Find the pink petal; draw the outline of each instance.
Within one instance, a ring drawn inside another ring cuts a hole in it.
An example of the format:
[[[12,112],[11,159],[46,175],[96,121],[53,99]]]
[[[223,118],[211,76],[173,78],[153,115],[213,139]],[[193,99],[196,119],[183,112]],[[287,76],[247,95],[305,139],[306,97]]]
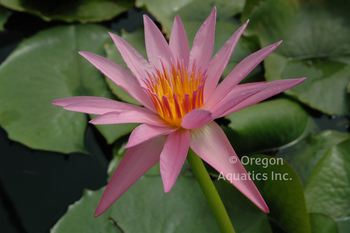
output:
[[[96,101],[104,100],[105,101],[113,101],[113,100],[106,98],[102,97],[88,96],[77,96],[73,97],[70,97],[59,99],[52,101],[52,104],[65,107],[64,106],[81,102]]]
[[[273,81],[265,84],[261,84],[259,85],[264,85],[266,88],[260,92],[233,107],[229,109],[218,117],[222,117],[231,114],[240,110],[247,107],[262,101],[270,97],[280,93],[297,85],[303,82],[307,78],[301,78],[299,79],[290,79]]]
[[[190,143],[190,134],[188,130],[178,130],[168,136],[163,149],[160,156],[160,166],[161,176],[163,181],[165,193],[169,192],[173,186],[180,172],[186,158]]]
[[[252,96],[253,96],[262,91],[266,88],[266,84],[261,84],[261,85],[249,87],[235,91],[230,92],[223,100],[210,108],[208,108],[214,112],[213,117],[216,118],[220,117],[223,113],[232,108],[238,104]]]
[[[155,125],[142,124],[134,129],[130,136],[127,144],[124,148],[129,148],[154,138],[163,135],[167,135],[172,133],[179,129],[172,126],[162,127],[153,126]]]
[[[149,113],[145,112],[137,111],[125,111],[123,112],[110,112],[100,116],[90,121],[90,123],[95,124],[115,124],[136,123],[141,123],[153,125],[162,127],[170,125],[158,115],[154,113],[150,112]]]
[[[195,129],[199,128],[215,119],[213,116],[213,111],[205,109],[195,109],[185,115],[181,124],[182,127],[186,129]]]
[[[208,68],[206,83],[204,87],[204,102],[208,101],[207,100],[211,95],[215,89],[220,78],[228,62],[237,43],[243,32],[248,24],[249,20],[246,23],[240,27],[231,37],[217,53],[214,57],[210,62]]]
[[[257,66],[260,62],[277,48],[282,41],[266,47],[250,55],[238,64],[223,81],[219,85],[214,91],[206,103],[207,104],[212,106],[223,99],[237,84]]]
[[[185,67],[188,67],[189,61],[189,47],[187,38],[185,30],[181,20],[179,16],[176,16],[174,20],[173,28],[172,29],[169,42],[169,46],[175,58],[175,59],[179,58],[179,60],[184,62]]]
[[[189,74],[192,70],[193,64],[196,64],[197,68],[201,67],[201,71],[205,71],[211,59],[213,49],[214,45],[215,30],[216,16],[216,8],[215,6],[212,12],[205,21],[200,28],[197,33],[194,40],[192,48],[190,53],[189,70]]]
[[[105,190],[101,199],[95,212],[95,216],[99,216],[105,211],[129,188],[145,173],[159,161],[160,154],[163,148],[166,136],[162,136],[157,138],[153,139],[131,148],[125,154],[115,171]]]
[[[258,190],[242,165],[223,131],[214,121],[201,128],[191,131],[191,141],[190,146],[193,151],[205,161],[227,178],[227,176],[238,176],[240,177],[245,176],[247,180],[241,179],[233,179],[229,180],[231,183],[264,212],[270,212],[266,204]],[[230,163],[230,157],[232,156],[238,161],[234,164]]]
[[[142,87],[144,85],[142,81],[140,81],[148,78],[147,71],[151,73],[155,70],[142,55],[127,42],[122,38],[112,33],[109,33],[114,42],[122,56],[127,65],[131,71],[139,81]]]
[[[80,102],[71,104],[64,106],[64,109],[72,111],[81,112],[89,114],[100,115],[110,112],[134,111],[143,111],[146,109],[141,107],[130,104],[125,103],[109,99],[103,98],[96,100],[87,100],[83,102]]]
[[[140,84],[136,78],[123,68],[115,63],[105,58],[95,54],[88,52],[78,52],[90,62],[105,75],[110,79],[116,84],[121,87],[140,103],[152,111],[156,111],[153,103],[145,91],[141,88]]]
[[[167,42],[166,41],[163,35],[158,28],[150,18],[146,15],[144,15],[145,39],[147,53],[150,64],[155,65],[158,69],[162,69],[162,66],[161,61],[164,62],[166,68],[171,66],[171,60],[175,61],[172,53]]]

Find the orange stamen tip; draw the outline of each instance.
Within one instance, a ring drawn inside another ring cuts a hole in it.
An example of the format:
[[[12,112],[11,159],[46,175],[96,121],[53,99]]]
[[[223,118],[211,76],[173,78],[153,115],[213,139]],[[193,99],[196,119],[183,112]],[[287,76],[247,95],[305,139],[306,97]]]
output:
[[[144,89],[150,97],[159,115],[170,124],[181,128],[181,122],[186,114],[194,109],[203,107],[203,88],[205,80],[205,72],[201,73],[201,66],[197,71],[195,63],[189,75],[188,68],[184,66],[184,61],[177,59],[176,65],[172,60],[171,65],[169,71],[161,60],[162,69],[160,70],[155,67],[156,73],[151,74],[147,72],[149,79],[144,81],[148,89]]]

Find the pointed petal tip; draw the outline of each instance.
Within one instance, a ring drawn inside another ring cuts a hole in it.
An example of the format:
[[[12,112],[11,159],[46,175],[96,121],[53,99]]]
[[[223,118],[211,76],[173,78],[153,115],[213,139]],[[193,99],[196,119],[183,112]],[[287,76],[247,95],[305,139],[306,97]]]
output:
[[[173,188],[172,187],[166,186],[164,184],[164,193],[166,193],[171,192],[169,191]]]
[[[97,217],[101,215],[105,212],[105,210],[101,210],[101,209],[100,205],[98,205],[95,211],[94,216],[95,217]]]
[[[51,103],[51,104],[59,106],[61,106],[58,100],[53,100]]]
[[[144,23],[152,21],[153,23],[153,21],[147,14],[143,14],[143,19]]]

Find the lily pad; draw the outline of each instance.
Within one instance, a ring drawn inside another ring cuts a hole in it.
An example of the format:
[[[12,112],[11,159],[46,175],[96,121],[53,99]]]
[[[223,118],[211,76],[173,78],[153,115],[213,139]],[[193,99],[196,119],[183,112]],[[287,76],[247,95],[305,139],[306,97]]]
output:
[[[339,221],[341,227],[349,226],[350,212],[350,202],[349,198],[350,194],[350,138],[329,149],[323,157],[318,163],[311,174],[305,188],[305,195],[309,212],[322,213],[334,218],[338,224]]]
[[[197,182],[194,178],[184,177],[180,175],[173,188],[169,193],[165,194],[163,190],[163,185],[160,176],[144,176],[131,187],[113,206],[111,217],[120,227],[125,232],[166,232],[170,231],[175,232],[194,232],[209,233],[219,232],[218,228],[199,186]],[[237,232],[271,232],[265,214],[259,210],[235,188],[231,184],[221,181],[217,187],[220,194],[225,193],[224,200],[230,199],[230,203],[225,202],[234,225]],[[134,224],[136,220],[138,224]]]
[[[287,145],[302,136],[308,129],[312,122],[308,115],[301,105],[294,101],[287,99],[276,99],[257,104],[241,110],[225,117],[232,122],[228,126],[223,128],[230,142],[238,155],[257,153],[263,151],[267,151]]]
[[[250,177],[254,182],[259,190],[270,209],[269,217],[280,223],[278,224],[291,233],[310,233],[309,215],[307,211],[303,189],[300,179],[294,169],[287,163],[280,158],[278,159],[270,156],[258,155],[259,156],[254,156],[242,158],[242,162],[245,166]]]
[[[52,105],[51,102],[56,99],[74,96],[85,95],[110,97],[111,94],[100,72],[87,61],[79,55],[78,51],[84,50],[103,55],[103,45],[110,39],[106,28],[95,25],[77,25],[75,26],[63,26],[45,30],[22,42],[0,67],[0,124],[8,133],[9,138],[22,143],[34,149],[55,151],[64,153],[79,152],[85,152],[83,141],[87,118],[85,114],[67,111],[57,106]]]
[[[338,0],[310,1],[286,0],[288,1],[270,0],[259,1],[255,0],[248,0],[242,14],[242,22],[250,17],[251,21],[246,30],[245,35],[258,35],[262,46],[266,46],[280,40],[285,40],[277,50],[265,59],[266,78],[268,81],[293,78],[307,77],[305,82],[285,92],[287,94],[293,96],[311,107],[328,114],[350,115],[350,96],[347,90],[350,80],[350,61],[349,57],[350,47],[350,15],[347,10],[350,6],[350,2]]]
[[[0,7],[0,31],[4,30],[4,27],[3,27],[6,22],[7,18],[11,15],[11,12],[5,8],[1,6]]]
[[[95,218],[93,214],[101,196],[105,188],[104,187],[96,191],[85,190],[83,195],[81,199],[75,203],[69,206],[67,212],[55,225],[50,232],[53,233],[76,232],[93,233],[99,232],[110,233],[122,233],[122,231],[115,225],[113,223],[108,217],[110,214],[111,209],[108,209],[100,218]]]
[[[4,6],[13,10],[19,11],[23,11],[31,13],[39,16],[47,21],[54,20],[62,20],[68,22],[78,21],[82,23],[93,22],[98,22],[111,19],[121,13],[134,6],[134,2],[126,0],[91,0],[69,1],[62,1],[54,0],[56,1],[34,0],[0,0],[0,4]]]
[[[305,186],[309,176],[318,162],[325,154],[330,148],[350,138],[350,134],[340,133],[336,131],[328,130],[315,134],[311,134],[304,138],[296,144],[292,146],[281,151],[278,155],[278,157],[282,158],[292,165],[296,170],[304,186]]]
[[[317,213],[310,213],[309,215],[310,219],[311,231],[313,233],[338,233],[338,228],[334,220],[330,217],[326,215]]]
[[[164,194],[162,181],[160,176],[143,176],[118,200],[102,215],[97,218],[92,217],[98,202],[102,195],[104,188],[96,191],[85,191],[82,199],[70,206],[67,212],[56,224],[51,230],[52,233],[69,232],[122,232],[126,233],[139,232],[187,232],[214,233],[219,232],[216,222],[197,182],[193,177],[185,177],[180,175],[173,189],[168,194]],[[272,233],[265,213],[262,212],[229,183],[221,181],[215,181],[216,186],[226,206],[236,231],[240,233]]]

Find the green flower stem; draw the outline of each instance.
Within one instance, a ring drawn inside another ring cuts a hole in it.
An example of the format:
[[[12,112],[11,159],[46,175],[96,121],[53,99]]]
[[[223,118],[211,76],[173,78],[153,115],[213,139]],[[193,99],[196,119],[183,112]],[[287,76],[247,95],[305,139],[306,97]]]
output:
[[[190,148],[189,150],[187,159],[196,178],[203,192],[210,207],[218,225],[221,233],[235,233],[235,231],[230,220],[226,210],[218,193],[204,165],[200,157],[195,154]]]

